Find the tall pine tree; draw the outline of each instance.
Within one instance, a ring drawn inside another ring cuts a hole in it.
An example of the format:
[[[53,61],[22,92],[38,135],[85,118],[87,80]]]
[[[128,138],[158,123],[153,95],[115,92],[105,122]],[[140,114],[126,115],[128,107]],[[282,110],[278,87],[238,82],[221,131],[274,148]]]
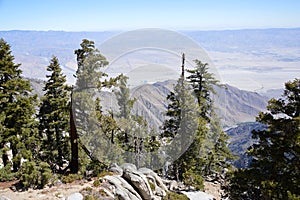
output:
[[[189,125],[185,120],[187,115],[191,121],[196,119],[197,126],[193,131],[194,138],[191,144],[179,158],[173,164],[170,169],[178,180],[182,180],[187,184],[192,185],[199,189],[203,187],[202,178],[203,177],[219,174],[223,168],[228,167],[227,159],[232,157],[227,145],[227,138],[220,125],[214,112],[213,101],[210,94],[214,93],[213,85],[218,84],[218,82],[211,73],[208,72],[208,64],[205,64],[198,60],[195,60],[196,68],[192,70],[185,70],[190,74],[187,78],[187,84],[184,75],[184,55],[183,57],[182,74],[174,90],[167,98],[169,102],[167,113],[167,119],[164,123],[162,136],[165,137],[173,138],[179,133],[183,131]],[[183,112],[189,110],[187,106],[191,106],[193,102],[198,105],[193,110],[195,116],[191,118],[191,113],[186,114]],[[187,97],[191,97],[191,100],[187,101]],[[185,127],[180,126],[183,123]],[[194,96],[190,96],[192,92]]]
[[[115,85],[119,77],[107,79],[105,78],[109,75],[103,72],[103,68],[108,65],[108,61],[106,59],[95,46],[94,42],[83,38],[81,45],[80,43],[81,48],[74,51],[77,57],[77,62],[78,68],[76,72],[76,83],[72,93],[72,110],[70,124],[71,122],[71,141],[72,157],[70,165],[73,173],[77,172],[79,168],[78,157],[78,142],[82,140],[83,147],[91,158],[94,158],[93,152],[97,152],[97,148],[101,147],[97,145],[97,141],[100,139],[97,135],[98,127],[97,107],[95,99],[97,93],[101,92],[105,88],[109,88]],[[79,139],[78,134],[83,137]],[[87,152],[88,149],[91,152]]]
[[[170,167],[169,165],[167,175],[175,177],[178,181],[182,181],[185,173],[190,169],[195,169],[195,163],[193,158],[187,154],[188,149],[190,149],[190,145],[195,138],[195,133],[198,128],[198,107],[196,103],[192,94],[191,89],[185,79],[184,74],[185,71],[184,66],[185,59],[183,53],[182,60],[182,73],[175,86],[173,91],[166,97],[169,102],[168,107],[166,115],[167,117],[163,125],[163,131],[161,135],[162,138],[167,141],[169,148],[167,148],[166,153],[173,157],[179,158],[173,162]]]
[[[69,135],[69,117],[70,101],[70,97],[69,93],[70,89],[66,84],[66,76],[63,74],[57,58],[53,57],[47,69],[51,74],[46,76],[48,79],[43,89],[45,93],[42,100],[38,116],[40,122],[39,129],[40,134],[43,139],[42,144],[42,152],[41,156],[43,160],[50,164],[51,168],[53,172],[62,172],[65,164],[70,160],[69,156],[70,152]]]
[[[188,81],[191,85],[196,98],[200,109],[199,116],[199,120],[203,125],[199,124],[199,140],[197,146],[201,146],[200,151],[200,159],[198,162],[198,169],[203,176],[213,178],[218,178],[223,169],[230,167],[227,160],[234,159],[227,145],[228,138],[222,129],[221,125],[217,116],[215,112],[212,96],[215,92],[213,86],[219,85],[219,81],[215,79],[214,74],[210,73],[208,67],[208,63],[203,63],[199,60],[195,60],[196,68],[191,70],[186,70],[190,75],[187,77]]]
[[[117,138],[118,144],[125,152],[124,158],[126,162],[135,163],[137,167],[145,166],[149,167],[155,163],[150,153],[158,150],[159,146],[159,142],[157,140],[157,135],[154,129],[151,129],[149,125],[143,117],[136,115],[132,113],[132,109],[136,99],[130,99],[130,90],[127,86],[127,77],[122,74],[119,77],[118,89],[115,93],[117,100],[119,108],[119,113],[117,113],[117,117],[118,127]]]
[[[6,153],[7,149],[12,151],[13,171],[17,172],[20,168],[21,164],[21,158],[26,159],[29,161],[34,160],[39,149],[39,141],[37,138],[37,123],[34,118],[36,101],[37,97],[32,95],[31,94],[31,89],[30,82],[21,77],[22,72],[19,64],[15,64],[13,55],[11,54],[10,45],[0,38],[0,114],[1,126],[0,146],[4,165],[8,165],[8,161]]]

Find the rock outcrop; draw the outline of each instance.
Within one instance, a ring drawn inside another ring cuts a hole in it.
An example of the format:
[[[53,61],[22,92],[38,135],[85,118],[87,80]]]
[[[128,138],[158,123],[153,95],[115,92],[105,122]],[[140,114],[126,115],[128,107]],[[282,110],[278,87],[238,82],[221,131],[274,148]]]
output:
[[[104,193],[106,193],[107,197],[116,198],[126,200],[158,200],[167,194],[168,190],[167,186],[163,182],[161,178],[153,171],[147,168],[142,168],[138,170],[134,164],[126,163],[120,166],[114,164],[110,167],[110,171],[114,173],[114,175],[105,176],[100,180],[102,181],[101,188]]]

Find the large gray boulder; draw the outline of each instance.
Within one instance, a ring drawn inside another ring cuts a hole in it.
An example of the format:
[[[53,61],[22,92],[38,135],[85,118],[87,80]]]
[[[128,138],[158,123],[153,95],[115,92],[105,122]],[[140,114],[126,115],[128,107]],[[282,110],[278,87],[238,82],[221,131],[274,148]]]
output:
[[[150,186],[145,175],[142,173],[138,171],[131,166],[129,164],[128,168],[127,166],[124,167],[123,165],[123,173],[122,177],[131,185],[135,188],[142,198],[142,199],[146,200],[150,200],[155,197],[154,196]]]
[[[153,170],[146,168],[140,168],[138,171],[142,173],[148,177],[153,177],[155,181],[155,184],[159,187],[166,192],[168,191],[168,190],[167,186],[163,183],[163,181]]]
[[[120,176],[114,175],[116,176],[105,176],[103,179],[108,182],[115,187],[115,190],[113,191],[114,195],[118,196],[118,198],[126,200],[142,200],[141,196],[137,193],[133,187]]]
[[[122,175],[123,173],[123,169],[115,163],[114,163],[110,166],[109,171],[116,173],[114,174]]]
[[[134,164],[130,163],[125,163],[120,166],[123,170],[124,172],[125,169],[136,170],[137,170],[137,168]]]

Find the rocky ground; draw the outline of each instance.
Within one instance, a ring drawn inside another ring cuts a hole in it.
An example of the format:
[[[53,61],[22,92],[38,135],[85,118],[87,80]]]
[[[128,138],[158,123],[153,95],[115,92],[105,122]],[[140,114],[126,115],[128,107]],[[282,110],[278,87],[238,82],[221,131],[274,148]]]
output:
[[[38,190],[28,189],[30,190],[19,192],[21,191],[15,191],[12,189],[14,182],[5,183],[1,183],[0,186],[0,200],[7,200],[3,197],[5,197],[9,200],[28,200],[32,199],[45,200],[61,200],[66,199],[73,194],[74,194],[81,191],[86,188],[91,187],[92,187],[93,183],[93,181],[75,181],[75,182],[67,184],[60,184],[50,187],[48,186],[43,189],[36,189]]]
[[[90,197],[109,200],[117,199],[132,200],[141,200],[145,199],[158,200],[162,199],[172,191],[187,190],[175,181],[164,180],[151,170],[146,168],[142,168],[137,170],[135,166],[131,164],[125,164],[121,166],[114,165],[111,169],[112,173],[100,178],[95,178],[89,181],[86,180],[76,181],[72,183],[66,184],[59,182],[51,186],[48,186],[40,190],[36,190],[30,189],[26,191],[16,191],[14,184],[17,182],[12,182],[0,183],[0,200],[25,200],[29,199],[52,200],[72,200],[93,199]],[[198,191],[185,191],[184,193],[192,200],[214,200],[212,199],[220,200],[220,187],[218,183],[205,182],[205,191],[206,193]]]

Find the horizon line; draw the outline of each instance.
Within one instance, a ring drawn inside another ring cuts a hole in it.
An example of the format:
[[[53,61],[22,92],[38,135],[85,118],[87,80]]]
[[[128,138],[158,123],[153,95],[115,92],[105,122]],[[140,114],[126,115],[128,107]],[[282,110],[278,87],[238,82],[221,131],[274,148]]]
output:
[[[259,30],[284,29],[300,29],[300,25],[299,27],[269,27],[263,28],[259,27],[255,28],[232,28],[208,29],[201,29],[196,28],[192,29],[193,28],[185,29],[180,29],[164,28],[160,28],[154,27],[150,28],[148,27],[144,28],[126,29],[117,29],[97,30],[66,30],[50,29],[46,30],[26,29],[18,29],[0,30],[0,32],[20,31],[20,32],[24,31],[25,32],[29,31],[36,32],[72,32],[76,33],[83,32],[96,32],[94,33],[101,32],[124,32],[137,30],[146,29],[158,29],[167,30],[180,31],[178,32],[185,31],[204,31],[202,32],[209,31],[232,31],[251,30]]]

